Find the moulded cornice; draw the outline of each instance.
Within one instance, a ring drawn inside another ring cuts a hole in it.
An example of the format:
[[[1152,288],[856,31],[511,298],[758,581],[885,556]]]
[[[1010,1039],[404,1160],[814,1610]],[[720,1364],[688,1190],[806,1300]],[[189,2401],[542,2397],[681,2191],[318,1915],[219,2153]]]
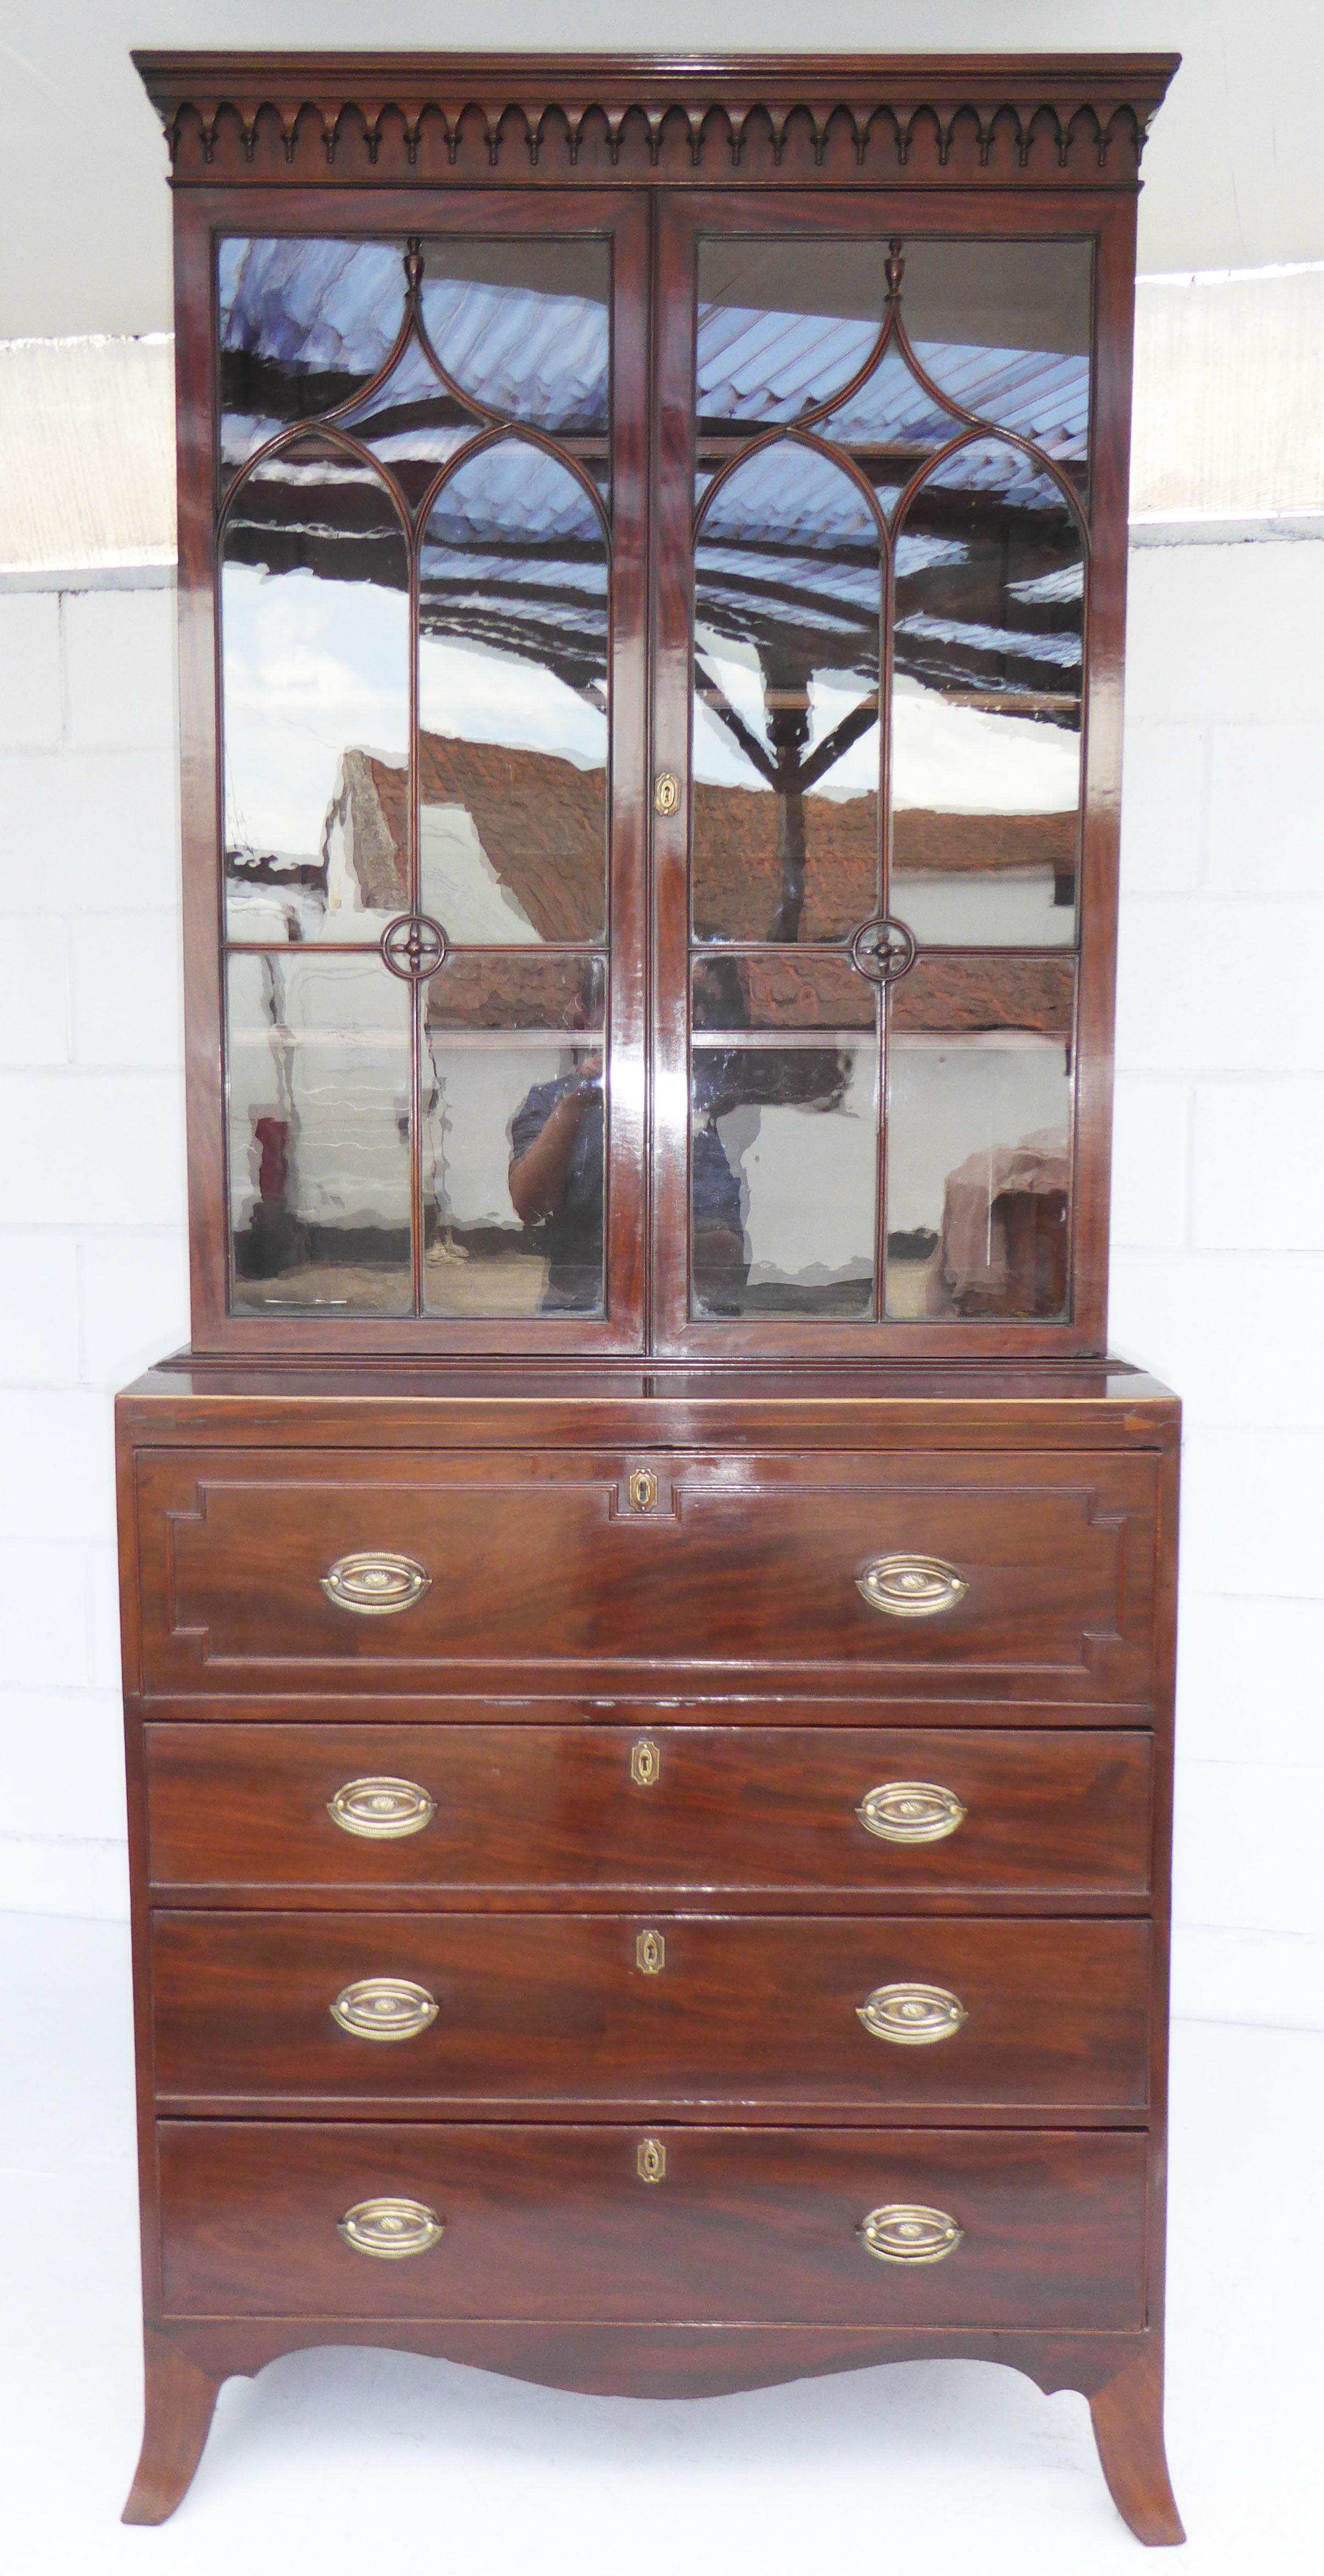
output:
[[[727,179],[746,174],[752,160],[795,177],[849,163],[854,169],[922,175],[1033,175],[1133,185],[1146,131],[1178,64],[1175,56],[761,56],[690,58],[614,55],[137,52],[132,58],[164,123],[176,180],[326,176],[387,179],[474,173]]]

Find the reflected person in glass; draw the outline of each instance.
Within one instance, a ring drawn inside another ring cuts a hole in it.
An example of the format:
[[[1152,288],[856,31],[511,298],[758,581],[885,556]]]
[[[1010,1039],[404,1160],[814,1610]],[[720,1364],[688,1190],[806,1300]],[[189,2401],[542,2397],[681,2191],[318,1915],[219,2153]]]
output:
[[[716,1122],[746,1096],[735,1052],[695,1047],[692,1060],[690,1141],[692,1264],[695,1291],[706,1313],[738,1315],[748,1271],[741,1189]],[[694,977],[692,1012],[694,1030],[740,1028],[748,1023],[748,1007],[737,961],[707,957],[697,965]]]
[[[511,1120],[508,1186],[514,1210],[548,1263],[548,1278],[538,1311],[548,1314],[593,1312],[602,1306],[604,1176],[603,1057],[600,1038],[567,1075],[532,1086]],[[571,1026],[586,1030],[599,1016],[599,971],[596,965],[587,966],[570,1016]]]

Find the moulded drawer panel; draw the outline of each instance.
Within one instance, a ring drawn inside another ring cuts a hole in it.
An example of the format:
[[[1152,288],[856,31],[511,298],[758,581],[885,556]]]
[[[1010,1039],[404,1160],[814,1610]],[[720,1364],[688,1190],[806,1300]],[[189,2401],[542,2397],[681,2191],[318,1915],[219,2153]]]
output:
[[[1144,1896],[1149,1882],[1151,1738],[1118,1730],[817,1728],[659,1725],[645,1710],[636,1725],[153,1723],[146,1728],[150,1880],[157,1891],[288,1892],[296,1901],[411,1891],[461,1902],[481,1890],[537,1900],[548,1891],[835,1891],[863,1895]],[[382,1837],[349,1828],[372,1816],[370,1789],[346,1801],[343,1792],[378,1778],[383,1817],[411,1829]],[[894,1798],[865,1803],[893,1785],[918,1785],[917,1828]],[[935,1840],[894,1839],[893,1834],[937,1829]]]
[[[668,2128],[652,2133],[655,2183],[640,2179],[640,2129],[599,2127],[164,2122],[159,2131],[166,2316],[505,2319],[1005,2327],[1126,2331],[1144,2323],[1145,2139],[1138,2134]],[[950,2216],[961,2238],[941,2260],[912,2266],[874,2259],[859,2231],[873,2212],[914,2204]],[[354,2249],[338,2232],[347,2213],[380,2198],[404,2199],[437,2218],[441,2237],[405,2259],[381,2260]]]
[[[238,1913],[157,1912],[152,1923],[157,2098],[177,2110],[270,2103],[492,2109],[525,2105],[556,2111],[630,2104],[908,2107],[958,2110],[1143,2110],[1147,2099],[1150,1928],[1139,1920],[763,1917]],[[953,1998],[964,2019],[947,2035],[916,2045],[874,2035],[859,2016],[880,1989],[929,1987]],[[432,2019],[408,2037],[365,2036],[340,2026],[332,2008],[348,1990],[378,1979],[400,1980],[436,2008]]]
[[[797,1458],[686,1454],[649,1461],[655,1490],[649,1510],[630,1507],[632,1460],[571,1453],[432,1456],[293,1451],[203,1455],[143,1452],[137,1463],[142,1575],[144,1683],[149,1692],[383,1688],[491,1689],[511,1670],[550,1689],[576,1675],[608,1689],[638,1689],[644,1678],[751,1671],[767,1686],[821,1687],[826,1672],[898,1690],[1146,1702],[1150,1694],[1155,1576],[1155,1461],[1147,1454]],[[409,1606],[384,1615],[340,1606],[322,1587],[336,1565],[380,1551],[415,1563],[426,1585]],[[858,1587],[870,1565],[914,1555],[953,1569],[952,1599],[928,1616],[876,1609]]]

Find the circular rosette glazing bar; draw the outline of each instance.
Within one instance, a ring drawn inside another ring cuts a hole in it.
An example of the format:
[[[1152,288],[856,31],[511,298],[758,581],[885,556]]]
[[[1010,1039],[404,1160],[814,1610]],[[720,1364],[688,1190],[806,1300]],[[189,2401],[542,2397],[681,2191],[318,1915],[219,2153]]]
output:
[[[399,915],[387,925],[379,943],[381,956],[388,969],[403,980],[416,983],[431,978],[444,963],[449,949],[444,929],[430,917],[419,914]]]
[[[851,965],[866,980],[879,988],[899,981],[914,965],[918,951],[916,939],[906,924],[884,914],[860,924],[851,938],[849,952]]]

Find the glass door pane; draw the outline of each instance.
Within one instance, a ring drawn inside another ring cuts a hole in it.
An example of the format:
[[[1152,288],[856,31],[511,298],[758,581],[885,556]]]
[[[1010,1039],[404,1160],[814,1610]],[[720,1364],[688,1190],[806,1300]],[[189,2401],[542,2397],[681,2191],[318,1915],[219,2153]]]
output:
[[[674,283],[660,358],[659,742],[688,787],[678,824],[655,830],[662,944],[658,1257],[669,1346],[862,1350],[917,1326],[1069,1321],[1088,506],[1093,243],[907,238],[854,209],[848,234],[818,205],[801,228],[776,204],[731,199],[719,231],[705,212],[668,211],[663,271]],[[678,1203],[690,1234],[683,1271],[669,1242]],[[685,958],[672,880],[687,867]],[[667,1129],[684,1097],[684,1151]]]
[[[605,1246],[640,1197],[638,851],[616,845],[612,793],[639,768],[641,684],[625,689],[634,742],[613,739],[613,670],[624,646],[641,663],[642,494],[614,510],[613,437],[639,438],[643,402],[641,280],[622,298],[609,219],[590,235],[455,230],[399,239],[226,239],[217,259],[221,383],[218,535],[225,791],[225,990],[232,1313],[411,1317],[501,1346],[536,1347],[539,1330],[639,1333],[634,1262],[618,1292]],[[633,373],[623,408],[613,402],[613,328]],[[495,200],[469,202],[469,223],[491,222]]]

